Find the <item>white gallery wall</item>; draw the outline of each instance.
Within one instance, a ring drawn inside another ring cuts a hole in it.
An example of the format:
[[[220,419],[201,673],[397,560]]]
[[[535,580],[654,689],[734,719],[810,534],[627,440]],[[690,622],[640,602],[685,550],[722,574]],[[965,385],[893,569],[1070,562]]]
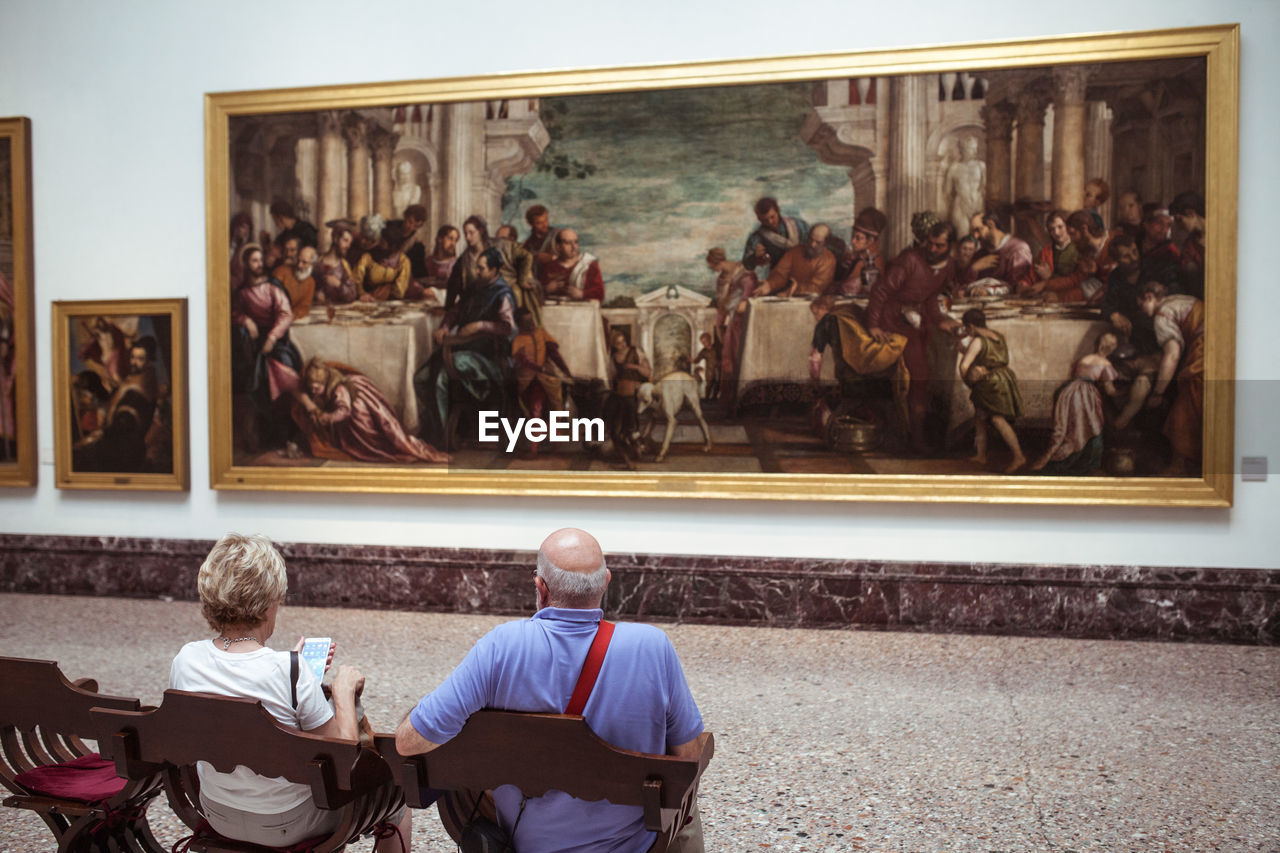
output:
[[[1275,568],[1280,547],[1280,371],[1275,233],[1280,141],[1280,4],[1271,0],[1204,0],[946,3],[837,1],[699,3],[681,0],[562,5],[498,0],[481,4],[256,0],[91,2],[0,0],[0,116],[26,115],[33,121],[34,209],[40,482],[38,488],[0,490],[0,532],[213,539],[227,530],[260,531],[278,540],[532,549],[551,528],[572,524],[592,529],[610,551],[982,562],[1030,562]],[[1233,23],[1242,23],[1236,456],[1269,456],[1273,473],[1268,483],[1237,483],[1234,508],[1221,510],[850,503],[218,493],[208,489],[203,94],[209,92],[886,48],[1076,33]],[[192,490],[180,495],[60,491],[53,486],[50,303],[56,299],[187,297],[189,303]]]

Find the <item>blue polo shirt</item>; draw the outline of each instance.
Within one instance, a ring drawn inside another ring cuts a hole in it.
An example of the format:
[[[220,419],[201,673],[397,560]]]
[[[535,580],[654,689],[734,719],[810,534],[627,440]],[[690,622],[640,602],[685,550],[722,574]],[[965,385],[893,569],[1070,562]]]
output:
[[[602,615],[601,609],[581,610],[546,607],[530,619],[501,624],[479,640],[452,674],[432,693],[422,698],[410,715],[411,724],[426,740],[443,744],[456,735],[473,712],[487,708],[518,711],[562,713],[567,706]],[[672,644],[660,629],[642,624],[618,622],[594,689],[584,709],[584,718],[593,731],[615,747],[647,753],[666,754],[668,747],[686,743],[702,732],[702,721]],[[555,791],[528,801],[516,831],[516,848],[525,853],[549,851],[646,851],[656,835],[644,829],[642,808],[579,800]],[[494,792],[502,825],[510,831],[519,812],[522,795],[514,786],[502,786]]]

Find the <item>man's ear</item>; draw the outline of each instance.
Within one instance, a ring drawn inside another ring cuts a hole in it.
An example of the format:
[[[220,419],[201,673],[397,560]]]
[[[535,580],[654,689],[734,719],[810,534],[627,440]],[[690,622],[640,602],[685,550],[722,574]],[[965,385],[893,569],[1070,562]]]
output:
[[[534,581],[540,605],[545,606],[549,601],[549,590],[543,578],[539,576],[535,576]]]

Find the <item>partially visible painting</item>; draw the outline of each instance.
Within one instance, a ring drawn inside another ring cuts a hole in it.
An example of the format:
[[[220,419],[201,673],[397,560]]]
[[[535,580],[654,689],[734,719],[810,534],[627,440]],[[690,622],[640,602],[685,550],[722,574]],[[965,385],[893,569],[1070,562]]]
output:
[[[0,118],[0,486],[34,486],[37,478],[35,424],[34,363],[32,356],[33,297],[31,207],[30,121],[25,118]]]
[[[186,301],[182,299],[53,303],[56,476],[58,488],[184,490],[188,487],[186,359]]]
[[[1231,499],[1237,27],[1222,27],[900,51],[207,96],[211,468],[214,487],[812,499],[950,500],[1220,505]]]

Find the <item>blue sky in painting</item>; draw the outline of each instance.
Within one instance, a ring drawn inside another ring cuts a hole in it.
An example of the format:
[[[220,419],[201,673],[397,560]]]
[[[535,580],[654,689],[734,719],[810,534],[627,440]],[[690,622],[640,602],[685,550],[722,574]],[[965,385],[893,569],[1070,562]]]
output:
[[[516,213],[505,211],[524,231],[523,209],[538,202],[552,210],[552,224],[578,229],[583,249],[599,257],[609,299],[619,295],[633,296],[674,283],[710,294],[713,280],[703,260],[709,247],[723,246],[731,258],[740,257],[746,238],[756,223],[751,205],[763,194],[778,197],[784,213],[834,225],[837,234],[845,234],[852,219],[852,191],[846,169],[821,163],[816,153],[799,138],[800,127],[811,108],[809,84],[799,83],[566,97],[542,99],[542,111],[564,134],[553,144],[555,151],[596,167],[596,173],[581,180],[537,172],[509,181],[537,194]]]

